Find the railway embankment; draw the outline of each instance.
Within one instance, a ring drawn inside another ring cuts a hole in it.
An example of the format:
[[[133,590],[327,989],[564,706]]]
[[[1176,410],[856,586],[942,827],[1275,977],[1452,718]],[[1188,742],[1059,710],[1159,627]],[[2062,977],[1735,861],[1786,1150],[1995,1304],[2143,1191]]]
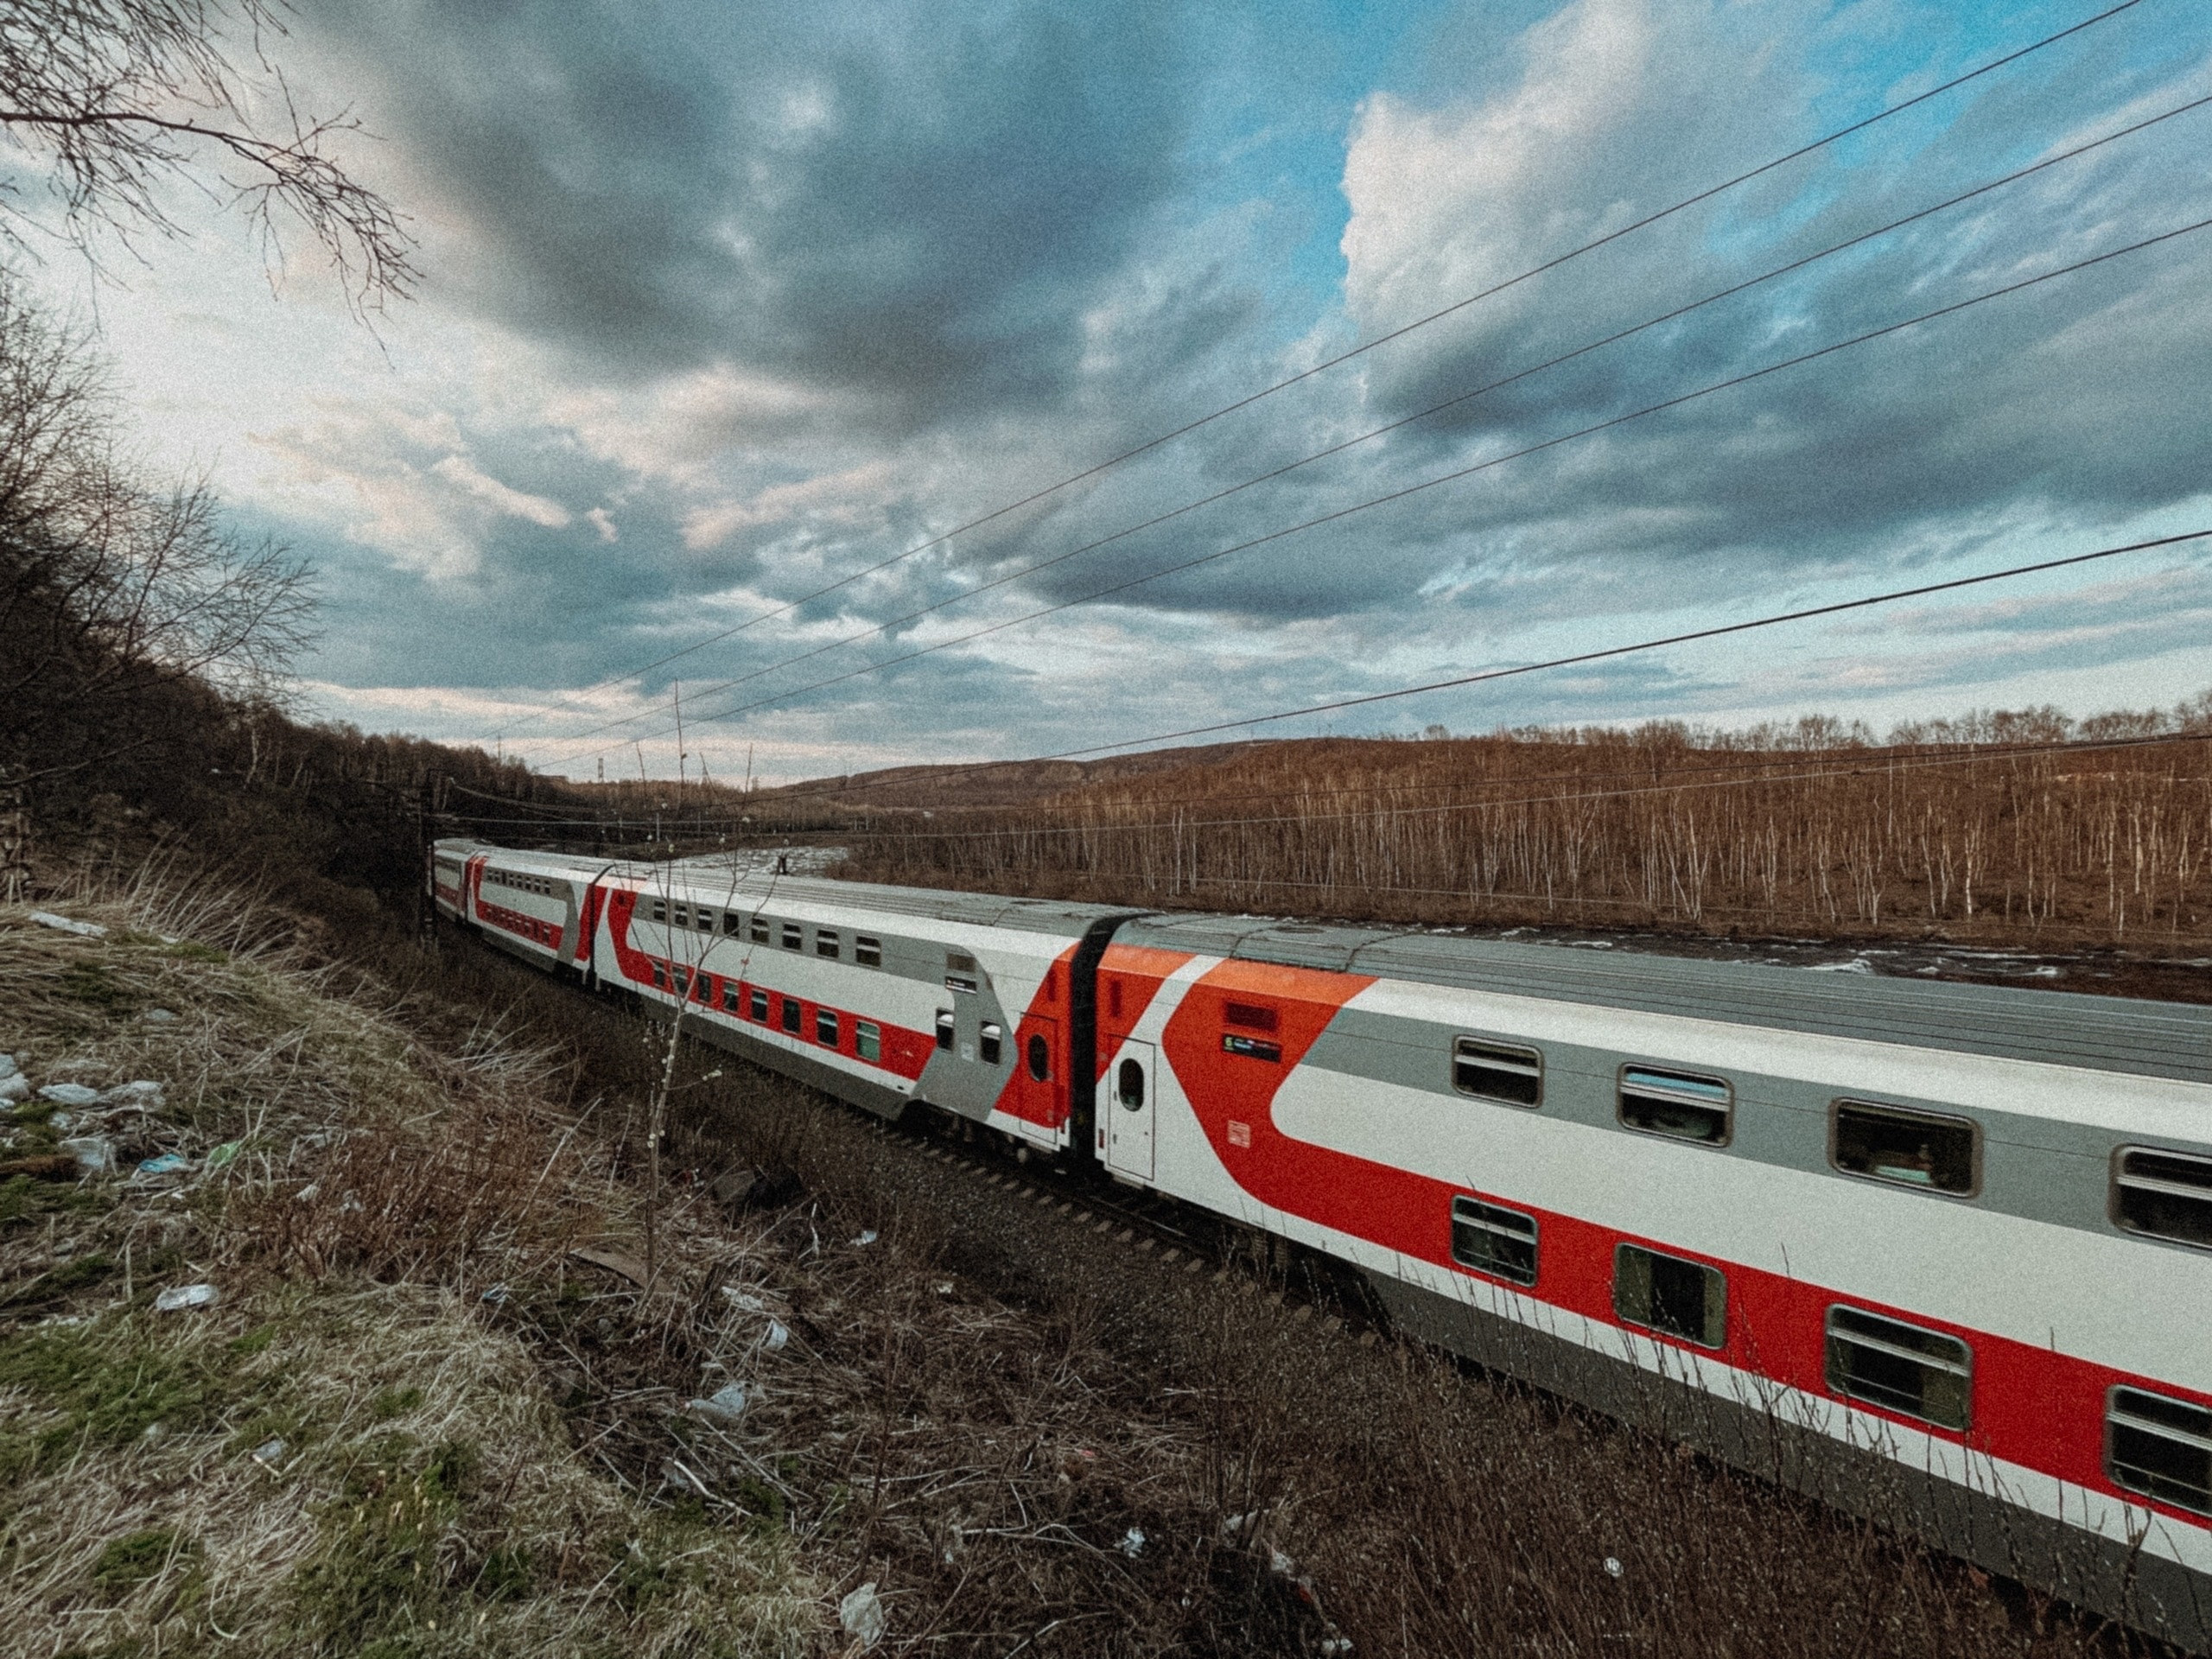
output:
[[[1393,1339],[1340,1285],[1127,1205],[1117,1192],[910,1125],[893,1129],[729,1059],[467,943],[312,963],[286,918],[139,889],[41,899],[72,931],[0,909],[0,1045],[14,1066],[0,1166],[0,1626],[23,1653],[1463,1654],[2116,1655],[2152,1649],[1896,1535]]]

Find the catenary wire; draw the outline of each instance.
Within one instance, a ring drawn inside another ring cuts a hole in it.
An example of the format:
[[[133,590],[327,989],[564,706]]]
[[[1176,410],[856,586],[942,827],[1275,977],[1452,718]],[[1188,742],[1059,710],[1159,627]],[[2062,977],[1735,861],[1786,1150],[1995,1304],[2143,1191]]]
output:
[[[2034,287],[2212,227],[2208,218],[2125,245],[1865,333],[1751,370],[1603,421],[1482,461],[1162,569],[874,663],[745,703],[694,715],[694,719],[728,720],[914,660],[1122,593],[1484,473],[1510,462],[1598,434]],[[587,760],[645,740],[632,737],[576,758]],[[1193,729],[1193,733],[1229,730],[1250,722],[1237,721]],[[646,735],[657,740],[668,733],[661,729]],[[1309,712],[1325,712],[1332,703]]]
[[[541,718],[575,707],[573,699],[638,677],[819,599],[1094,478],[1363,355],[1703,203],[2133,10],[2144,0],[2124,1],[1843,127],[1389,331],[1383,333],[1031,493],[957,525],[898,554],[630,671],[601,679],[531,717]]]
[[[863,640],[881,635],[1220,502],[1395,431],[1481,397],[1938,214],[2178,117],[2212,105],[2210,93],[1995,178],[1939,202],[1816,251],[1535,364],[1090,541],[1009,571],[925,606],[726,679],[693,689],[694,698],[709,697]],[[647,708],[548,741],[570,745],[658,715],[658,709]]]

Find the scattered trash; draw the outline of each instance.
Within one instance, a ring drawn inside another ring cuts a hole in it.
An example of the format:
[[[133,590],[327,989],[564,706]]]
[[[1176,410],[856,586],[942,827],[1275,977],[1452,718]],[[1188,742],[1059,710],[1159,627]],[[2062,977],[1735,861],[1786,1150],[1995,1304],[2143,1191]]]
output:
[[[1872,976],[1876,971],[1872,963],[1866,957],[1860,956],[1847,962],[1810,964],[1807,970],[1814,972],[1847,973]]]
[[[483,1293],[480,1300],[496,1306],[503,1306],[510,1294],[509,1287],[503,1281],[495,1284]]]
[[[302,1203],[314,1203],[320,1196],[320,1183],[310,1183],[300,1190],[295,1196],[296,1201]]]
[[[1608,1575],[1617,1580],[1622,1577],[1624,1573],[1623,1565],[1618,1558],[1608,1556],[1604,1562],[1604,1569]]]
[[[163,1103],[164,1085],[158,1081],[142,1079],[123,1084],[105,1090],[98,1097],[100,1104],[111,1108],[134,1107],[144,1110],[158,1110]]]
[[[749,1402],[745,1384],[733,1382],[725,1385],[706,1398],[695,1398],[688,1402],[685,1410],[723,1426],[734,1424],[741,1420]]]
[[[874,1230],[865,1230],[850,1242],[854,1248],[868,1247],[877,1242],[879,1235]]]
[[[136,1174],[142,1178],[154,1178],[184,1173],[191,1168],[190,1161],[180,1154],[167,1154],[141,1161],[137,1166]]]
[[[1260,1518],[1259,1511],[1241,1513],[1226,1518],[1220,1529],[1224,1543],[1234,1544],[1252,1530]]]
[[[35,924],[80,937],[98,938],[105,937],[109,930],[104,925],[73,920],[50,912],[41,911],[32,912],[28,919]]]
[[[0,1078],[20,1075],[20,1067],[13,1055],[0,1051]]]
[[[940,1296],[950,1296],[955,1294],[955,1285],[950,1281],[938,1281],[934,1287],[935,1294]]]
[[[741,1166],[724,1172],[709,1186],[710,1194],[718,1202],[732,1207],[742,1207],[760,1181],[755,1170]]]
[[[1097,1462],[1097,1452],[1085,1448],[1074,1448],[1064,1455],[1061,1466],[1063,1475],[1071,1480],[1080,1480],[1091,1472]]]
[[[287,1448],[286,1441],[281,1438],[273,1438],[255,1448],[251,1454],[253,1460],[273,1471],[283,1459]]]
[[[0,1103],[12,1103],[28,1096],[31,1091],[30,1081],[17,1071],[0,1077]]]
[[[48,1116],[48,1126],[57,1134],[66,1134],[77,1123],[77,1115],[64,1111],[54,1111]]]
[[[76,1108],[87,1108],[99,1103],[100,1096],[98,1091],[80,1084],[63,1083],[45,1085],[37,1090],[38,1098],[56,1105]]]
[[[111,1171],[115,1166],[113,1142],[103,1135],[63,1139],[58,1142],[58,1150],[74,1158],[81,1169],[88,1173],[105,1173]]]
[[[767,1308],[767,1303],[758,1295],[743,1291],[734,1286],[721,1287],[721,1294],[737,1310],[750,1313],[766,1313]]]
[[[226,1167],[236,1159],[243,1148],[243,1141],[234,1141],[219,1145],[208,1153],[206,1161],[207,1167],[211,1171]]]
[[[595,1247],[577,1247],[569,1251],[571,1258],[617,1274],[643,1288],[649,1287],[650,1274],[645,1264],[622,1252]]]
[[[1338,1634],[1324,1637],[1318,1646],[1318,1650],[1321,1655],[1332,1656],[1347,1655],[1354,1651],[1351,1638]]]
[[[169,1312],[212,1306],[219,1300],[219,1290],[213,1284],[205,1282],[164,1289],[156,1298],[154,1306],[156,1312]]]
[[[772,1318],[768,1320],[766,1331],[755,1345],[757,1351],[766,1353],[780,1352],[786,1345],[790,1336],[789,1329],[779,1320]]]
[[[148,1023],[162,1024],[173,1022],[178,1017],[174,1012],[164,1007],[154,1007],[144,1011],[140,1017]]]
[[[839,1603],[839,1619],[844,1632],[858,1639],[863,1650],[872,1648],[884,1637],[888,1621],[874,1581],[867,1582],[846,1595]]]
[[[1135,1560],[1141,1554],[1147,1541],[1146,1534],[1141,1529],[1132,1526],[1125,1534],[1119,1544],[1120,1550],[1126,1556]]]

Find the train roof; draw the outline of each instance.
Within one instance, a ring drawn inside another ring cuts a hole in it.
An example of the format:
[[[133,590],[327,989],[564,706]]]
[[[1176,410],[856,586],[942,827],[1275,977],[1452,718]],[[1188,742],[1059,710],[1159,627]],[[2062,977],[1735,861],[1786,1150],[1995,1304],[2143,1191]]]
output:
[[[2212,1084],[2212,1007],[2039,989],[2024,989],[1533,943],[1312,925],[1249,917],[1154,915],[1122,927],[1116,942],[1445,986],[1503,995],[1545,999]]]

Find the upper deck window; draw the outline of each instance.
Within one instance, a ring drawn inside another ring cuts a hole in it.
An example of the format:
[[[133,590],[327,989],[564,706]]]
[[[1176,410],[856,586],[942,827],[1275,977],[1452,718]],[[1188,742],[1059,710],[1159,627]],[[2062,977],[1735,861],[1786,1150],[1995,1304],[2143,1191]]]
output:
[[[2127,1230],[2204,1248],[2212,1248],[2212,1159],[2198,1154],[2140,1147],[2121,1147],[2114,1156],[2110,1211],[2114,1223]]]
[[[855,941],[855,962],[862,966],[880,967],[882,961],[882,946],[880,939],[864,935],[856,935]]]
[[[771,925],[769,921],[756,915],[751,920],[749,925],[749,938],[753,943],[766,944],[771,943]]]
[[[1452,1079],[1457,1090],[1479,1097],[1529,1108],[1540,1106],[1542,1094],[1542,1060],[1536,1049],[1471,1037],[1459,1037],[1454,1043]]]
[[[817,957],[836,960],[841,957],[842,944],[840,934],[834,930],[817,929],[815,935],[815,947]]]
[[[1839,1100],[1831,1108],[1830,1159],[1835,1168],[1847,1173],[1951,1194],[1971,1197],[1978,1189],[1978,1126],[1965,1118],[1854,1100]]]
[[[787,922],[782,925],[781,936],[781,948],[792,950],[798,950],[804,949],[804,930],[802,925],[796,922]]]
[[[1732,1090],[1719,1077],[1630,1065],[1621,1068],[1617,1103],[1620,1122],[1636,1130],[1714,1145],[1726,1145],[1732,1133]]]

